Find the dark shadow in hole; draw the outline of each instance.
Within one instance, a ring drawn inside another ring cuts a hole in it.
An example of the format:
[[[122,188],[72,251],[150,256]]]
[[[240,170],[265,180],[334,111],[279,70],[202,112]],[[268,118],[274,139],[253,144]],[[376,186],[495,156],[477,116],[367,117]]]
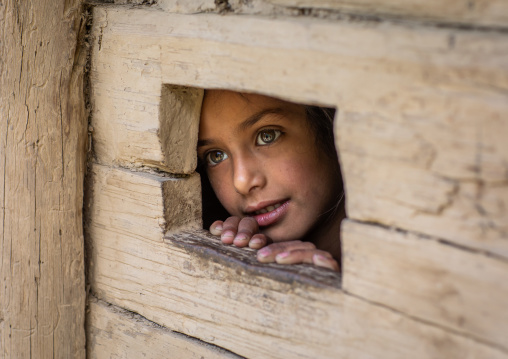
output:
[[[200,175],[201,179],[202,195],[202,212],[203,228],[208,230],[213,222],[217,220],[225,220],[229,215],[216,196],[210,183],[204,166],[201,162],[198,165],[197,171]]]

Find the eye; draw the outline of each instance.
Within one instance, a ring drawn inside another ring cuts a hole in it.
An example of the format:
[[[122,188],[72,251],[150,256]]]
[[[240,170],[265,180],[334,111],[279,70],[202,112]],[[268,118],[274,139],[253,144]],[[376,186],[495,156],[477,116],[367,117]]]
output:
[[[282,132],[279,130],[271,129],[267,129],[259,132],[256,138],[256,144],[262,146],[267,145],[273,142],[278,139]]]
[[[218,164],[228,158],[228,155],[224,152],[220,150],[213,150],[209,152],[208,152],[205,157],[206,161],[209,166],[214,166]]]

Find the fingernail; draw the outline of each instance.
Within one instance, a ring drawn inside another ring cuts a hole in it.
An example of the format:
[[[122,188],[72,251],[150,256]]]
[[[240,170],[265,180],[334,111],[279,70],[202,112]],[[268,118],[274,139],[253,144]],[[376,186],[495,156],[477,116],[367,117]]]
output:
[[[215,226],[215,230],[220,231],[222,231],[223,227],[222,224],[219,224]]]
[[[283,252],[279,254],[275,257],[278,259],[283,259],[289,256],[290,253],[288,252]]]
[[[233,239],[236,241],[245,241],[247,239],[247,235],[243,233],[239,234],[237,234],[237,236]]]
[[[235,237],[234,236],[234,235],[232,231],[227,231],[223,233],[222,232],[221,239],[223,239],[227,238],[227,239]]]
[[[251,240],[250,243],[250,244],[257,245],[262,243],[262,240],[258,238],[255,238]]]
[[[321,254],[316,254],[315,253],[314,258],[316,258],[320,261],[328,261],[328,258],[325,256]]]
[[[271,251],[270,249],[265,247],[266,248],[263,248],[258,251],[258,255],[260,255],[262,257],[266,257],[270,255]]]

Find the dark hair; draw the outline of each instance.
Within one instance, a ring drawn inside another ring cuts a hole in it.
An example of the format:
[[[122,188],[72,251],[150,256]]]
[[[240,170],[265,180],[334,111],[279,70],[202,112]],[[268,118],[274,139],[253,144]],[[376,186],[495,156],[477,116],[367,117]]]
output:
[[[310,127],[313,131],[316,138],[316,145],[322,148],[322,150],[328,155],[337,158],[337,154],[335,146],[333,126],[333,122],[336,111],[334,108],[329,108],[314,106],[305,106],[306,116]]]

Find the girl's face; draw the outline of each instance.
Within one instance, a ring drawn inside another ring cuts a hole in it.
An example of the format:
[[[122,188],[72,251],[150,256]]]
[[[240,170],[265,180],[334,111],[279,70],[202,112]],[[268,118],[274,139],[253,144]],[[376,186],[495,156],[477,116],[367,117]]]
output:
[[[198,154],[206,165],[211,185],[221,203],[231,215],[242,217],[253,216],[259,224],[261,231],[276,242],[301,239],[318,225],[325,225],[342,192],[337,161],[316,146],[315,135],[309,126],[303,106],[264,96],[216,90],[207,91],[203,102],[199,134]]]

